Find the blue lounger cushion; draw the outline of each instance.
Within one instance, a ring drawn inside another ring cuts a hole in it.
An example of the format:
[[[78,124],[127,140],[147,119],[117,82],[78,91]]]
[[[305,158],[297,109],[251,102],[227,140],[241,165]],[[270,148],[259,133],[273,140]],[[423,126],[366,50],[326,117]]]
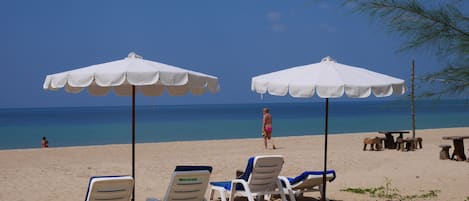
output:
[[[217,182],[210,182],[211,185],[216,186],[222,187],[227,190],[231,190],[231,181],[221,181]]]
[[[173,171],[190,171],[205,170],[209,171],[211,173],[213,168],[210,166],[176,166],[175,170]]]
[[[241,176],[238,177],[238,179],[244,179],[242,180],[248,181],[249,177],[251,174],[253,169],[254,157],[250,157],[248,160],[248,162],[244,172]],[[222,187],[226,189],[227,190],[231,190],[231,181],[220,181],[218,182],[210,182],[211,185],[216,186]],[[238,184],[236,189],[239,190],[244,190],[244,189],[241,184]]]

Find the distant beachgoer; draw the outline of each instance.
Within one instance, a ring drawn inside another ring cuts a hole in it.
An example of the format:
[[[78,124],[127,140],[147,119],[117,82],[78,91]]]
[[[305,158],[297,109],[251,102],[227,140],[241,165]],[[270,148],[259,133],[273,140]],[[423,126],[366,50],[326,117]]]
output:
[[[43,148],[47,148],[48,146],[48,141],[45,136],[42,137],[41,146]]]
[[[264,108],[263,111],[262,131],[263,138],[264,140],[264,144],[266,149],[268,148],[268,141],[271,145],[272,144],[273,149],[276,149],[272,139],[272,116],[269,112],[269,110],[268,108]]]

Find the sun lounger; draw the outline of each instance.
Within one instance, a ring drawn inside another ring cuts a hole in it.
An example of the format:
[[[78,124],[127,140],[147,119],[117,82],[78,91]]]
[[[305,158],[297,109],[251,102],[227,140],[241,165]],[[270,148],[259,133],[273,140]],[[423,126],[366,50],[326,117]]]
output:
[[[286,201],[286,197],[283,190],[282,190],[280,181],[278,177],[284,162],[283,157],[278,155],[271,156],[258,156],[249,158],[248,163],[243,175],[231,181],[215,182],[211,182],[210,200],[213,200],[215,192],[218,192],[222,201],[226,201],[227,196],[230,196],[230,200],[234,200],[235,197],[246,197],[250,201],[254,201],[254,196],[259,201],[262,196],[269,196],[273,194],[280,194],[283,201]]]
[[[85,201],[100,201],[104,200],[117,201],[129,201],[131,196],[134,183],[133,177],[129,176],[97,176],[95,177],[91,177],[89,183],[85,198]]]
[[[206,200],[204,196],[208,186],[209,180],[212,170],[212,166],[177,166],[174,171],[172,175],[163,201],[201,201]],[[159,199],[153,198],[147,198],[147,201],[156,201]]]
[[[167,190],[164,201],[182,200],[189,201],[198,201],[205,200],[204,196],[208,186],[209,180],[212,170],[212,166],[177,166],[174,171],[171,178],[170,183]]]
[[[297,197],[302,197],[304,192],[320,191],[322,197],[323,195],[322,189],[323,179],[323,171],[306,171],[294,178],[289,178],[282,176],[279,177],[282,182],[284,189],[285,194],[289,195],[291,201],[295,201]],[[332,182],[336,177],[335,170],[327,170],[326,173],[326,181]]]

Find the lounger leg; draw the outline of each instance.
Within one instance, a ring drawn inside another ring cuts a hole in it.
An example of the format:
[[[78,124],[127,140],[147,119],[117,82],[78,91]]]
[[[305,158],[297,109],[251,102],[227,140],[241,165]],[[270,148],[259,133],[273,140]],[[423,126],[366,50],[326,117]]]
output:
[[[220,192],[220,195],[221,201],[227,201],[226,196],[224,192]]]
[[[319,186],[319,187],[321,198],[324,197],[324,200],[328,201],[328,200],[325,196],[323,190],[322,184],[320,185]]]
[[[296,201],[295,194],[292,190],[288,190],[290,201]]]
[[[249,201],[254,201],[254,198],[251,196],[247,196],[248,200]],[[233,199],[229,199],[232,200],[234,201],[234,197],[232,196]],[[260,199],[259,198],[259,200],[260,200]]]
[[[295,192],[290,189],[286,190],[288,189],[284,189],[288,194],[288,198],[290,198],[290,201],[296,201],[295,195],[296,196]]]
[[[320,195],[320,197],[321,195],[320,200],[324,195],[322,184],[317,187],[319,187]]]
[[[214,200],[214,192],[215,194],[214,189],[211,189],[210,191],[210,195],[209,200]]]
[[[286,195],[285,195],[283,191],[281,193],[281,197],[282,201],[287,201]]]
[[[226,191],[222,190],[211,188],[210,196],[210,200],[214,200],[215,191],[219,191],[218,192],[220,196],[221,201],[227,201],[225,192]]]
[[[255,198],[259,201],[264,201],[265,200],[264,195],[257,195],[257,198]]]
[[[247,190],[245,194],[246,195],[245,197],[247,197],[248,201],[255,201],[254,198],[249,190]],[[237,194],[235,189],[232,187],[230,198],[230,201],[234,201]],[[236,184],[232,184],[232,186],[236,186]],[[240,196],[243,196],[244,198],[243,194]]]
[[[285,194],[285,190],[284,192],[281,182],[281,181],[279,178],[277,181],[277,186],[280,193],[280,194],[282,201],[287,201]]]

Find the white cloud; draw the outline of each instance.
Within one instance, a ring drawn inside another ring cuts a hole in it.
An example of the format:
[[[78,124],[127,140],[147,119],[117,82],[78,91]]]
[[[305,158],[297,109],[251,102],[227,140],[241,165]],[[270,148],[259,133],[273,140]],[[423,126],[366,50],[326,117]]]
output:
[[[267,14],[267,18],[272,21],[278,21],[282,16],[282,14],[280,12],[272,11],[268,13]]]
[[[271,27],[274,32],[282,32],[286,31],[287,28],[286,25],[282,24],[273,24],[272,27]]]
[[[270,11],[272,12],[268,12],[266,16],[269,21],[270,21],[271,26],[271,30],[275,32],[283,32],[287,30],[287,26],[283,23],[281,21],[282,17],[283,19],[283,14],[279,12],[275,11]]]

